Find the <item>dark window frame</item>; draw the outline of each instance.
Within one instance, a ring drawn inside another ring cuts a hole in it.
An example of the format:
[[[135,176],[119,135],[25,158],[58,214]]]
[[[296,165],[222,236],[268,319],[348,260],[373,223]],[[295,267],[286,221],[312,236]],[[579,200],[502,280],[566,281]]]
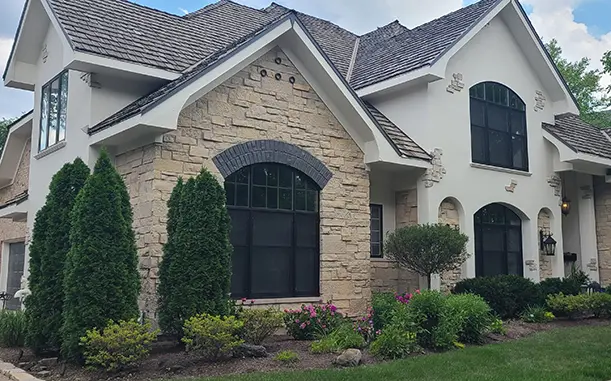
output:
[[[509,274],[509,258],[510,254],[516,256],[518,264],[518,270],[516,275],[524,276],[523,249],[522,219],[513,210],[502,204],[492,203],[480,209],[474,216],[475,253],[476,267],[476,277],[488,275],[499,275],[497,274],[484,274],[484,263],[486,259],[485,252],[495,252],[501,254],[502,262],[502,274]],[[484,251],[483,243],[484,243],[484,229],[492,229],[502,233],[502,250],[490,250]],[[503,208],[503,222],[483,222],[483,214],[490,208]],[[517,232],[519,239],[519,251],[509,250],[508,245],[508,236],[510,232]],[[510,222],[518,220],[518,224]]]
[[[41,113],[39,123],[38,152],[41,152],[61,142],[65,141],[67,126],[64,124],[63,133],[63,137],[60,138],[61,122],[62,113],[65,115],[67,125],[67,112],[69,84],[69,70],[64,70],[49,81],[44,84],[41,90],[40,109]],[[52,86],[55,81],[59,81],[58,87],[57,104],[55,132],[55,140],[50,145],[51,117],[51,96]],[[47,106],[46,115],[43,115],[43,106],[45,99],[47,96]],[[65,88],[66,94],[66,101],[62,103],[62,90]],[[44,145],[42,140],[43,134],[43,129],[45,132],[45,140]],[[43,117],[46,117],[45,123],[43,126]]]
[[[475,163],[527,172],[529,168],[527,115],[525,102],[510,88],[502,84],[494,82],[483,82],[473,86],[470,90],[470,107],[471,143],[472,161]],[[506,156],[495,162],[491,157],[492,150],[498,155],[499,151],[490,147],[493,134],[506,142],[506,152],[500,151]],[[505,112],[506,125],[501,128],[492,126],[489,119],[490,111],[493,107]],[[477,118],[476,110],[474,106],[478,104],[483,107],[483,124],[477,124],[477,120],[482,118]],[[516,151],[514,146],[518,147],[522,157],[522,163],[516,165],[513,158]],[[517,126],[512,125],[512,116],[518,116],[521,123],[520,132],[516,132]],[[476,136],[483,138],[482,146],[474,146],[479,143]],[[484,158],[479,158],[475,155],[483,150]],[[505,94],[496,94],[494,90],[502,90]],[[482,133],[483,137],[476,133]]]
[[[245,286],[241,292],[233,292],[234,281],[232,276],[232,298],[236,299],[241,298],[262,299],[269,298],[320,297],[320,189],[312,179],[297,169],[278,163],[259,163],[244,167],[226,178],[225,185],[226,192],[228,196],[227,205],[230,214],[248,213],[247,222],[246,245],[239,245],[240,248],[247,248],[247,258],[243,270],[245,277]],[[258,293],[253,291],[253,252],[255,248],[268,247],[269,246],[255,246],[253,233],[256,218],[266,214],[271,214],[291,216],[291,239],[288,284],[289,292],[285,294]],[[288,189],[280,186],[280,173],[277,178],[277,185],[268,185],[266,180],[266,186],[254,184],[254,172],[260,167],[275,167],[279,170],[291,171],[291,209],[280,209],[280,192],[278,192],[276,207],[270,208],[266,192],[266,206],[253,206],[253,187],[264,187],[268,189]],[[304,292],[297,291],[297,268],[296,263],[298,250],[313,250],[316,254],[315,262],[313,266],[316,270],[311,276],[310,282],[315,285],[314,289]],[[297,244],[297,232],[300,227],[295,221],[309,217],[314,217],[314,238],[311,246]],[[307,197],[308,192],[316,192],[315,206],[310,210],[298,210],[296,199],[297,192],[305,192],[304,208],[308,209],[310,205]],[[238,203],[239,196],[237,191],[238,186],[248,186],[247,205],[232,205]],[[229,187],[234,187],[233,201],[229,200],[232,191],[227,191]],[[247,174],[246,181],[238,182],[238,177]],[[297,188],[298,176],[305,188]]]
[[[384,230],[383,217],[384,216],[382,204],[370,204],[370,258],[383,258],[384,234]],[[371,234],[374,230],[373,225],[374,220],[378,220],[378,229],[374,231],[379,232],[379,238],[378,242],[374,242]],[[373,208],[378,209],[379,214],[378,218],[373,218]],[[378,256],[373,254],[374,250],[373,249],[375,245],[379,246]]]

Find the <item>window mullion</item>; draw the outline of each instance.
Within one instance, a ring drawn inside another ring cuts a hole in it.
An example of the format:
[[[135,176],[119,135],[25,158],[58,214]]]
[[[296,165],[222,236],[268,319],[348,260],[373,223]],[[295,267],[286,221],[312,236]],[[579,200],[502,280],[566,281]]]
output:
[[[485,110],[484,120],[485,128],[486,133],[485,131],[484,147],[485,159],[485,163],[489,164],[491,163],[490,154],[490,130],[488,112],[488,101],[484,102]]]
[[[291,296],[296,297],[296,249],[297,251],[296,244],[296,212],[293,212],[292,217],[292,238],[291,242],[292,246],[292,254],[289,262],[290,264],[289,286],[290,288]]]
[[[62,97],[63,75],[60,74],[59,79],[58,94],[57,109],[56,124],[56,128],[55,135],[56,133],[55,143],[53,144],[57,144],[59,141],[59,131],[61,122],[60,120],[61,116],[62,98]]]

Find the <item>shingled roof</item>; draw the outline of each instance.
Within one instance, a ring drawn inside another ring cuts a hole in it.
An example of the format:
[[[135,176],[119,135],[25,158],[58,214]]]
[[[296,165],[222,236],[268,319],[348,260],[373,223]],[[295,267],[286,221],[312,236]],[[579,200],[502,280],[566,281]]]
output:
[[[396,21],[363,35],[359,36],[328,21],[295,11],[274,3],[263,9],[255,9],[227,0],[222,0],[187,15],[179,16],[139,5],[126,0],[49,0],[53,11],[60,22],[72,46],[76,50],[181,73],[180,77],[131,104],[90,129],[88,133],[94,133],[137,114],[187,83],[220,59],[246,43],[254,36],[266,30],[276,21],[290,13],[297,17],[332,64],[355,90],[433,63],[502,0],[484,0],[410,30]],[[386,121],[382,114],[371,110],[378,124],[386,131]],[[388,133],[396,148],[406,143],[394,133]]]
[[[605,131],[600,129],[581,120],[578,115],[570,113],[566,113],[555,116],[555,124],[542,123],[542,128],[561,141],[575,152],[589,154],[608,159],[611,159],[611,140],[609,136]]]

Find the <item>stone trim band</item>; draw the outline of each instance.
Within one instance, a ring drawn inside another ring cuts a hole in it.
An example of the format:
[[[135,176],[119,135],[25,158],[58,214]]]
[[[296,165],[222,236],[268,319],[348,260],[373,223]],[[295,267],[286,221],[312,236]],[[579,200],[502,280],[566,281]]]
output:
[[[244,167],[259,163],[277,163],[289,166],[302,172],[308,176],[323,190],[334,174],[319,160],[308,152],[294,145],[285,142],[273,140],[255,140],[236,145],[227,149],[213,158],[213,162],[219,170],[222,176],[225,178]]]

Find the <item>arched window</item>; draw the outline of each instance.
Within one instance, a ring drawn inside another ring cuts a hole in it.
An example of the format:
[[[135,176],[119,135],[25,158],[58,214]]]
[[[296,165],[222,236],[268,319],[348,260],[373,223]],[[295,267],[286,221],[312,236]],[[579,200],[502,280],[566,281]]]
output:
[[[503,85],[491,82],[485,82],[473,86],[470,91],[471,138],[472,146],[472,161],[476,163],[485,164],[506,168],[527,171],[528,167],[527,131],[525,105],[519,96],[510,89]]]
[[[520,217],[506,206],[499,204],[489,204],[477,212],[474,219],[475,235],[476,276],[491,276],[505,274],[523,275],[522,250],[522,233]]]
[[[227,177],[225,183],[228,210],[232,221],[231,242],[234,248],[231,292],[233,298],[267,298],[319,296],[319,188],[311,179],[301,172],[286,165],[269,163],[246,166]]]

